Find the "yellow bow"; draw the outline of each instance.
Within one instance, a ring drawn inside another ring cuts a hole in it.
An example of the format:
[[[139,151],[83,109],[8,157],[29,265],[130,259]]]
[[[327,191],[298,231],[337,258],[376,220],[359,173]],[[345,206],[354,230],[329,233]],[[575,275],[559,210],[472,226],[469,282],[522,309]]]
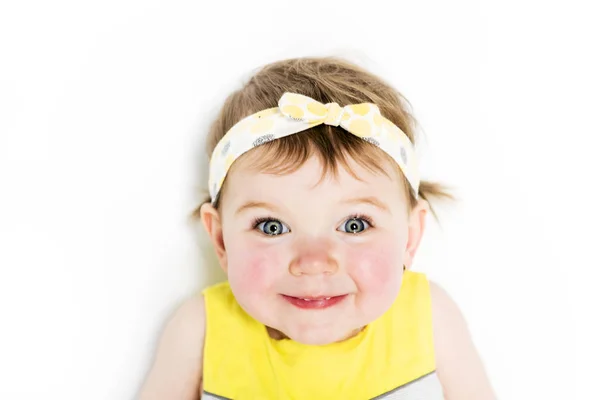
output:
[[[383,121],[379,108],[375,104],[369,103],[354,104],[341,107],[336,103],[331,103],[323,104],[309,97],[300,94],[287,92],[283,94],[278,103],[280,111],[285,115],[295,120],[306,122],[313,126],[322,123],[333,126],[340,126],[351,133],[363,138],[371,137],[375,138],[380,135]]]

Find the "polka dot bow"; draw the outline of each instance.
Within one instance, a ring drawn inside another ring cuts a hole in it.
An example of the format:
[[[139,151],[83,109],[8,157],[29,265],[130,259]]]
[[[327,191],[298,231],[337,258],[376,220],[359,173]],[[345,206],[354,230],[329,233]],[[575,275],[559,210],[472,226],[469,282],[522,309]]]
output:
[[[355,104],[341,107],[336,103],[323,104],[307,96],[295,93],[286,92],[281,97],[276,107],[263,110],[244,118],[231,128],[219,142],[213,152],[210,163],[209,180],[209,190],[213,204],[230,167],[236,159],[249,150],[273,140],[306,130],[320,124],[338,126],[380,148],[396,161],[410,184],[414,196],[418,198],[419,179],[416,155],[411,141],[401,129],[382,116],[377,105],[370,103]]]

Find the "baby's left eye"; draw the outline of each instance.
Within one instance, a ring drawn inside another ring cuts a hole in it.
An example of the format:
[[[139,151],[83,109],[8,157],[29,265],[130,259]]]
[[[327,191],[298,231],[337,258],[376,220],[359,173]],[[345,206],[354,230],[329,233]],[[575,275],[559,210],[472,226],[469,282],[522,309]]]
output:
[[[340,226],[342,232],[357,234],[362,232],[371,226],[368,221],[362,218],[358,217],[354,217],[347,220]]]

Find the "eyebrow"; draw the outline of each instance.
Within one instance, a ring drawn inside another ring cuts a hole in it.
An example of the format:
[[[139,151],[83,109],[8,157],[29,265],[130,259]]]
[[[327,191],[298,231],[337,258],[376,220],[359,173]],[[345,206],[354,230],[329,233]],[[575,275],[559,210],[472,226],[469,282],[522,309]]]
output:
[[[384,203],[375,197],[371,196],[366,196],[368,197],[362,197],[347,199],[341,202],[341,203],[346,204],[357,204],[366,203],[376,207],[385,212],[391,213],[390,212],[390,210],[385,203]]]
[[[242,205],[236,210],[235,214],[237,215],[246,210],[254,208],[261,208],[270,210],[274,212],[278,212],[279,210],[277,207],[269,203],[265,202],[252,201],[248,201]]]
[[[362,204],[364,203],[369,204],[385,212],[390,213],[389,208],[385,204],[375,197],[371,196],[362,197],[347,199],[340,202],[343,204]],[[279,209],[274,205],[266,202],[256,201],[248,201],[242,205],[236,210],[235,214],[237,215],[246,210],[254,208],[261,208],[273,211],[274,212],[279,212]]]

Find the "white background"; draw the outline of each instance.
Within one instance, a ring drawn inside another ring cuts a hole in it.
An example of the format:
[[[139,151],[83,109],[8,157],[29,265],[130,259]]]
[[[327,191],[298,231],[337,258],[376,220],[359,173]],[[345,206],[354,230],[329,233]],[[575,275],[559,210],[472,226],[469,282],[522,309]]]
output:
[[[220,278],[202,232],[184,222],[204,187],[203,134],[222,101],[256,67],[281,58],[311,55],[339,55],[359,63],[393,83],[410,100],[427,141],[421,141],[424,176],[453,185],[462,202],[442,209],[441,229],[431,220],[415,267],[446,288],[463,310],[499,399],[598,399],[598,267],[598,162],[600,92],[597,12],[582,1],[508,1],[316,2],[256,1],[240,2],[160,1],[6,1],[0,9],[0,399],[133,399],[150,365],[160,329],[179,301]]]

